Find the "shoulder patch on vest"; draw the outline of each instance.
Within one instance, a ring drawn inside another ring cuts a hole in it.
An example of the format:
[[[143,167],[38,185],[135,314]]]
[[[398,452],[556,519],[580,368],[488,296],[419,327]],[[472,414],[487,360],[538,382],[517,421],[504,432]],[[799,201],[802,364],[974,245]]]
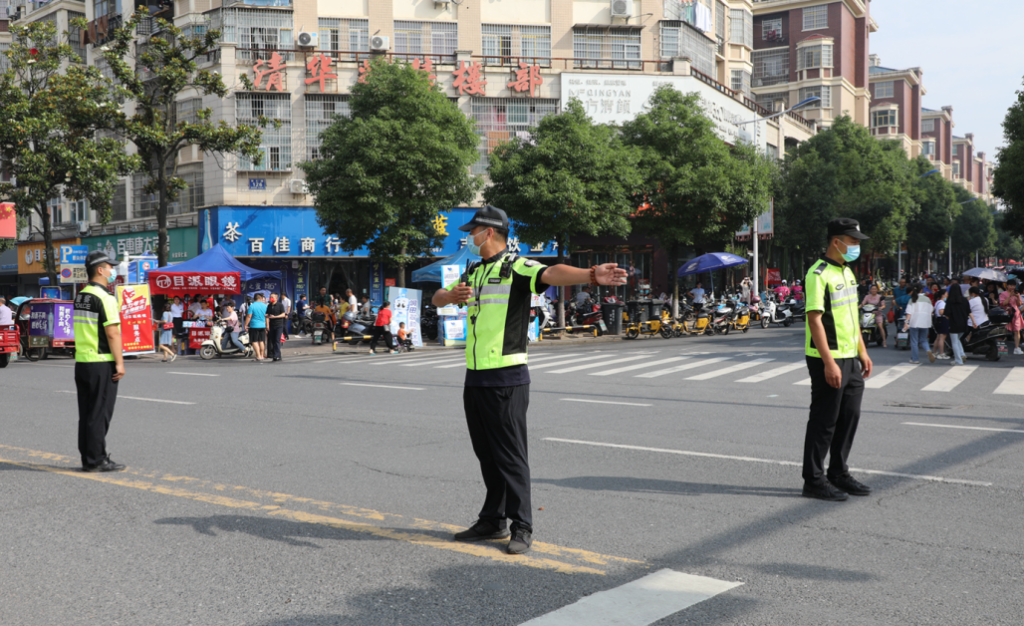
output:
[[[827,266],[825,263],[823,263],[819,262],[819,266],[814,270],[814,274],[818,275],[822,275]]]
[[[539,263],[535,261],[531,260],[525,260],[524,263],[525,266],[530,267],[534,266],[539,265]]]

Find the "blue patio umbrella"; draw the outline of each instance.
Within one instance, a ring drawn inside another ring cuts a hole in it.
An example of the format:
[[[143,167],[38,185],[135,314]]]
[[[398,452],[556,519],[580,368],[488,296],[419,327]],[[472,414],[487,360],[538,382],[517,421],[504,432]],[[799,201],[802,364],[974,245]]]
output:
[[[24,302],[31,299],[32,298],[26,297],[15,297],[17,298],[12,298],[9,302],[15,306],[19,306]]]
[[[681,277],[689,275],[712,272],[716,270],[724,269],[748,263],[748,260],[730,253],[718,252],[701,255],[687,262],[678,270],[677,276]],[[713,274],[711,280],[711,293],[714,293],[713,280]]]

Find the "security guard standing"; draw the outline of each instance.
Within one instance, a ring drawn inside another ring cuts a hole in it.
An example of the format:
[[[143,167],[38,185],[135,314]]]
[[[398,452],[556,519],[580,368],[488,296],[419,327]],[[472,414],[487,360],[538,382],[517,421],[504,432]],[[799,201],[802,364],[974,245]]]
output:
[[[115,262],[102,251],[93,251],[88,254],[86,262],[89,284],[79,292],[74,301],[75,371],[79,413],[79,446],[84,472],[122,471],[126,466],[112,461],[106,452],[105,441],[116,401],[118,382],[125,374],[122,350],[119,311],[116,299],[108,291],[108,286],[116,280]]]
[[[530,322],[531,294],[544,292],[548,286],[566,286],[587,283],[594,285],[623,285],[626,281],[626,272],[611,263],[584,269],[561,265],[548,267],[519,257],[507,249],[509,223],[505,211],[489,205],[477,211],[472,220],[459,229],[469,232],[467,246],[470,252],[481,256],[483,260],[470,266],[460,280],[435,293],[432,302],[437,307],[469,303],[466,354],[467,369],[463,399],[469,433],[475,454],[479,460],[486,490],[485,500],[477,522],[467,530],[454,534],[457,541],[472,541],[511,537],[507,550],[509,554],[523,554],[531,548],[533,528],[527,443],[527,415],[530,379],[527,363],[528,327]],[[506,528],[507,519],[512,521],[510,530]]]
[[[804,445],[803,475],[804,481],[802,496],[829,501],[844,501],[850,495],[867,496],[872,490],[850,476],[847,460],[858,425],[865,378],[871,375],[872,363],[861,337],[858,311],[859,303],[857,281],[847,263],[858,259],[861,241],[869,238],[860,231],[858,221],[840,217],[827,224],[828,247],[826,255],[812,265],[806,276],[806,358],[811,380],[811,404]],[[831,454],[827,473],[823,469],[826,452]]]

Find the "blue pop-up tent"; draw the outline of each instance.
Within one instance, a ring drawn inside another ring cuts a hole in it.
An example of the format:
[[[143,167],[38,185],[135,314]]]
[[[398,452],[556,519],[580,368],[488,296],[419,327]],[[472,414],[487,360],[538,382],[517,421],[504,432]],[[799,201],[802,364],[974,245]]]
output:
[[[467,262],[471,263],[481,260],[481,256],[473,254],[469,251],[468,246],[464,246],[454,254],[446,258],[419,269],[413,271],[412,276],[412,282],[426,282],[441,283],[443,279],[443,267],[447,265],[459,265],[462,269],[466,267]]]
[[[170,266],[158,269],[162,273],[219,273],[238,272],[242,281],[266,278],[280,278],[280,272],[259,270],[246,266],[236,259],[218,243],[205,252],[190,260]]]

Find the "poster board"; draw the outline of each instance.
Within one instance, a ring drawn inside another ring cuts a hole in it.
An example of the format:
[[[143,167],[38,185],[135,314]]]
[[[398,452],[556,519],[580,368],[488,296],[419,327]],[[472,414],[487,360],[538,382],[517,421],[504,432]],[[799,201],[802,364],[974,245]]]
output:
[[[156,350],[152,319],[153,315],[149,284],[136,284],[134,285],[117,285],[115,292],[119,308],[121,323],[122,351],[125,355],[138,354],[152,354]]]
[[[414,347],[423,347],[420,323],[420,317],[422,293],[420,290],[394,287],[386,287],[387,299],[391,304],[392,315],[391,322],[391,333],[396,338],[400,323],[406,323],[406,329]]]
[[[50,340],[52,337],[52,347],[58,348],[65,346],[65,342],[74,342],[73,321],[73,303],[36,303],[31,306],[29,326],[29,347],[41,347],[50,346]]]
[[[183,323],[183,327],[188,329],[188,348],[197,350],[201,348],[203,342],[210,338],[211,332],[211,328],[200,322],[194,322],[188,321]]]

